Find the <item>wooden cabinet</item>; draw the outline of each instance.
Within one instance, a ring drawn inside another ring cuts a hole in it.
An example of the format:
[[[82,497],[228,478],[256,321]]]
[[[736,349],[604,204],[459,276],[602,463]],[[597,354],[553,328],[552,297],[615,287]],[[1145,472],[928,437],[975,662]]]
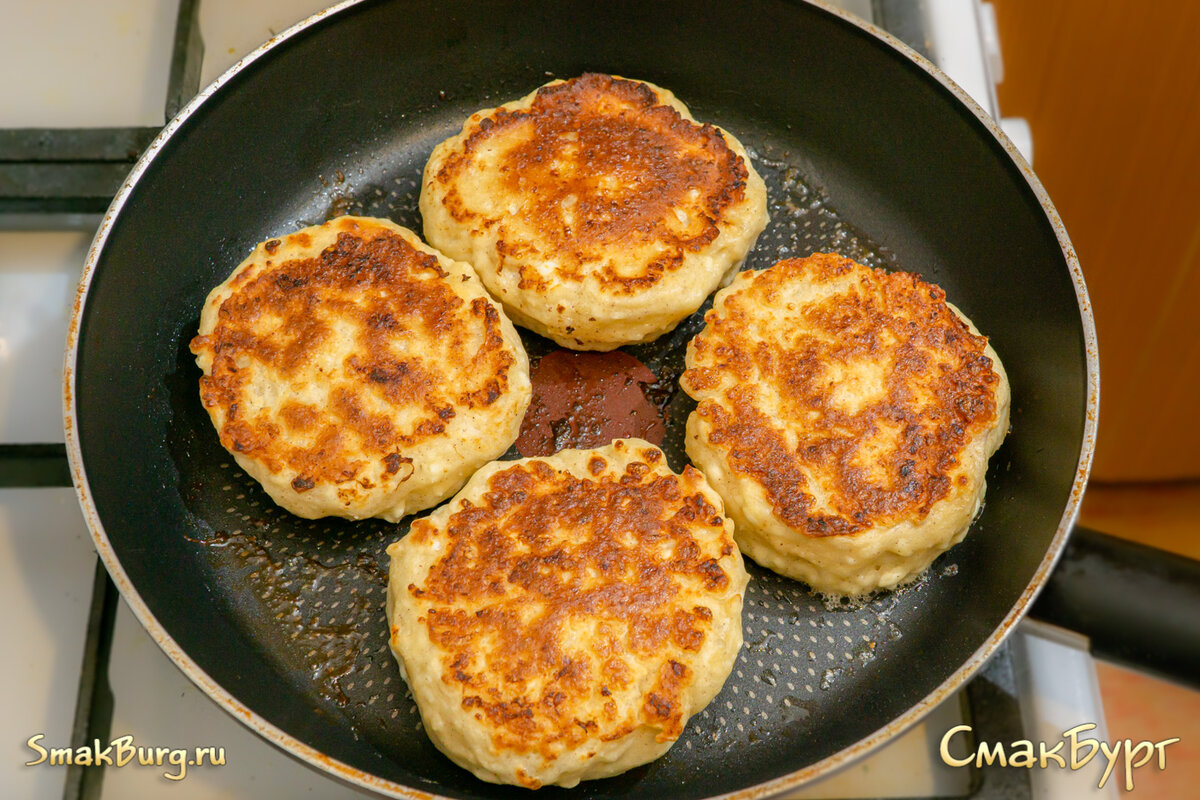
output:
[[[1093,478],[1098,481],[1138,481],[1200,478],[1200,44],[1200,4],[1190,0],[1157,0],[1153,3],[1111,0],[994,0],[1006,73],[998,95],[1002,114],[1028,118],[1033,134],[1035,170],[1059,210],[1078,253],[1091,296],[1098,331],[1101,372],[1100,422]]]

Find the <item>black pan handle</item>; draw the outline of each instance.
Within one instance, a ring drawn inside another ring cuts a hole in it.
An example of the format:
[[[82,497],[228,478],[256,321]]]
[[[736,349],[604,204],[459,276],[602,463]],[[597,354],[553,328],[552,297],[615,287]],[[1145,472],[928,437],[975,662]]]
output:
[[[1200,562],[1084,528],[1074,529],[1059,564],[1031,609],[1030,616],[1089,636],[1094,655],[1156,674],[1200,689]]]

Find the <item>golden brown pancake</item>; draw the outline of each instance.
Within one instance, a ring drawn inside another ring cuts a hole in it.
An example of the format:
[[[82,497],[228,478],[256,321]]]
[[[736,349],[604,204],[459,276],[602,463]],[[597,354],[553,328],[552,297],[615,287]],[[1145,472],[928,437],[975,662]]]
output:
[[[651,84],[596,73],[565,81],[554,81],[521,100],[473,114],[460,134],[438,145],[426,166],[420,204],[426,239],[450,256],[473,264],[490,292],[502,302],[514,321],[573,349],[605,350],[658,337],[697,309],[722,280],[737,270],[767,221],[765,188],[741,145],[724,130],[698,122],[670,92]]]
[[[192,349],[202,370],[201,396],[226,449],[278,504],[301,517],[398,518],[438,503],[457,490],[477,467],[504,452],[515,439],[530,396],[527,357],[512,325],[485,292],[469,266],[446,258],[422,243],[414,233],[383,219],[343,217],[262,243],[207,299]]]
[[[820,254],[785,260],[762,272],[744,272],[718,294],[703,331],[690,344],[680,385],[700,403],[687,422],[687,452],[725,501],[743,552],[763,565],[831,595],[853,596],[911,581],[937,556],[962,538],[982,503],[988,457],[998,448],[1008,428],[1009,386],[998,356],[961,313],[945,300],[943,291],[912,274],[870,269],[838,255]]]
[[[566,450],[549,457],[487,464],[454,499],[413,525],[408,536],[388,548],[391,560],[387,607],[393,651],[416,699],[425,729],[440,751],[485,781],[535,787],[612,776],[661,756],[677,740],[688,720],[715,696],[730,672],[742,641],[741,610],[747,576],[719,498],[695,469],[672,474],[660,450],[639,439],[623,439],[597,450]]]

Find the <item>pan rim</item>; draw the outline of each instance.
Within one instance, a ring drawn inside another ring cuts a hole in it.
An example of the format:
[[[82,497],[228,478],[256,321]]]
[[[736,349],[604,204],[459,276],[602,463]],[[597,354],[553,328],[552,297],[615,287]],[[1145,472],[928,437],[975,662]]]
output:
[[[274,36],[235,63],[188,102],[178,115],[166,124],[138,160],[122,184],[101,221],[87,255],[76,292],[65,350],[63,393],[66,450],[78,501],[98,554],[128,606],[162,651],[216,704],[278,748],[311,767],[342,782],[398,798],[442,798],[386,779],[329,757],[267,721],[218,684],[178,644],[154,616],[115,555],[94,502],[83,463],[82,446],[79,440],[75,382],[81,324],[92,280],[116,218],[151,162],[197,109],[239,73],[281,43],[335,15],[369,0],[344,0],[310,16]],[[937,688],[874,733],[820,761],[784,776],[718,796],[730,800],[748,800],[774,795],[830,775],[863,758],[914,725],[975,675],[1002,645],[1028,611],[1060,559],[1078,515],[1094,457],[1099,405],[1099,362],[1094,317],[1079,261],[1060,217],[1039,179],[996,121],[980,105],[937,66],[891,34],[823,0],[788,0],[789,4],[807,4],[835,16],[900,53],[958,99],[1010,157],[1038,201],[1055,235],[1071,276],[1082,324],[1086,367],[1086,396],[1083,438],[1069,499],[1045,555],[1016,603],[985,642]]]

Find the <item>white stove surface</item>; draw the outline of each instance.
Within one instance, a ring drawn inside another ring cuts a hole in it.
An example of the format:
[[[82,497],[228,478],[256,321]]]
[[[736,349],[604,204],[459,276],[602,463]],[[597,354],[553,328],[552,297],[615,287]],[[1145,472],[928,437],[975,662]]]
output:
[[[96,559],[73,489],[0,489],[0,604],[5,610],[2,635],[9,653],[4,660],[2,690],[4,713],[0,719],[4,747],[0,767],[0,782],[6,796],[32,798],[62,797],[63,770],[26,768],[23,764],[34,757],[24,742],[41,732],[47,745],[66,746],[70,742]]]
[[[34,757],[25,740],[41,732],[46,747],[69,745],[95,557],[72,489],[0,489],[0,603],[6,610],[3,637],[14,652],[4,664],[4,735],[8,756],[0,761],[0,784],[11,797],[61,798],[65,768],[23,765]],[[10,76],[0,100],[0,128],[161,125],[177,3],[173,0],[47,0],[37,3],[0,2],[0,74]],[[165,747],[224,746],[226,765],[188,769],[186,780],[170,781],[159,767],[106,768],[103,798],[220,798],[363,797],[361,793],[303,765],[270,746],[210,701],[167,658],[121,603],[109,671],[115,702],[112,736],[131,735],[136,744]],[[0,443],[61,442],[62,351],[74,293],[91,232],[0,232]],[[798,798],[963,795],[967,790],[968,773],[944,767],[934,753],[941,734],[964,718],[956,695],[911,731],[853,767],[789,796]],[[1019,633],[1017,651],[1029,693],[1022,700],[1050,740],[1085,718],[1103,725],[1091,660],[1079,644]],[[267,38],[326,5],[322,0],[272,0],[265,2],[201,0],[201,28],[206,46],[201,85],[206,84]],[[986,109],[996,108],[977,29],[972,44],[949,65]],[[1034,789],[1037,797],[1086,797],[1096,777],[1084,772],[1055,775],[1068,783]],[[958,5],[952,15],[977,5],[966,0],[931,0],[930,5]],[[868,0],[845,0],[846,8],[869,11]],[[936,35],[944,42],[958,37],[944,24]]]

